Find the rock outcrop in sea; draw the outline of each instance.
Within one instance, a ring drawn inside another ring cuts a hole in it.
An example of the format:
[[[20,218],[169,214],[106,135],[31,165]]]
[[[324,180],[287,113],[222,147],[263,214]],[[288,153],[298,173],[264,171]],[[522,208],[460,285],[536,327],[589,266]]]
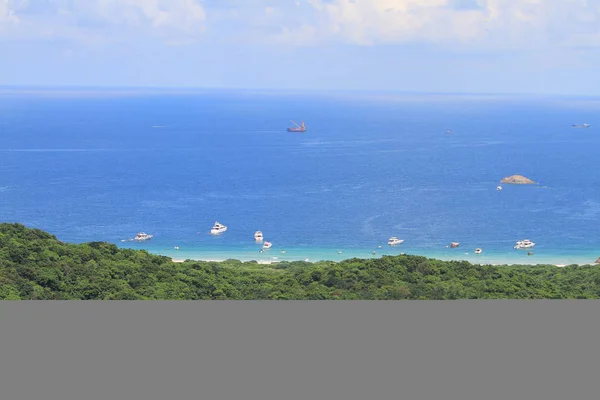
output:
[[[524,176],[520,175],[511,175],[513,176],[506,177],[501,180],[501,183],[506,184],[535,184],[537,183],[528,178]]]

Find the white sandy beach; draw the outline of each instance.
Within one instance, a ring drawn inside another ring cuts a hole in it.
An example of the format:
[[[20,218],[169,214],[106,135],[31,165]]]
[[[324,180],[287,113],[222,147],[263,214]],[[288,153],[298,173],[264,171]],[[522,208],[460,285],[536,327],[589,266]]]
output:
[[[528,265],[532,266],[539,265],[554,265],[560,268],[570,265],[584,266],[591,265],[598,265],[594,263],[577,263],[571,264],[549,263],[542,262],[536,263],[515,263],[510,261],[497,263],[476,263],[471,260],[464,260],[476,265],[486,265],[501,266],[506,265],[510,266],[519,265]],[[223,262],[228,259],[210,259],[194,258],[189,260],[193,261],[206,262]],[[275,264],[284,260],[253,260],[260,264],[266,265]],[[184,259],[175,259],[173,257],[171,261],[181,263],[187,261]],[[306,262],[315,263],[320,261],[303,260]],[[442,260],[445,261],[451,261],[449,260]],[[294,260],[297,261],[302,261],[300,260]]]
[[[218,259],[189,259],[193,261],[206,262],[222,262],[226,261],[226,259],[216,260]],[[273,264],[279,262],[277,261],[255,260],[259,264]],[[181,259],[172,259],[173,262],[182,263],[186,261],[187,260]]]

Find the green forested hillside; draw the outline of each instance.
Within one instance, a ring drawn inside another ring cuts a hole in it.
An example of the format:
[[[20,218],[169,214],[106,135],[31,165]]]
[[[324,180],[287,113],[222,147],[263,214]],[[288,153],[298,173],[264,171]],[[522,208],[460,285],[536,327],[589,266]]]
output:
[[[260,265],[254,262],[244,263],[232,260],[219,263],[189,261],[177,264],[167,257],[152,255],[142,250],[123,250],[112,244],[95,242],[78,245],[61,242],[48,233],[16,224],[0,224],[0,299],[14,300],[23,299],[374,299],[519,299],[600,298],[600,266],[571,266],[563,268],[552,266],[489,266],[473,265],[467,262],[446,262],[409,255],[366,260],[354,259],[337,263],[333,262],[308,263],[302,262],[284,262],[272,265]]]

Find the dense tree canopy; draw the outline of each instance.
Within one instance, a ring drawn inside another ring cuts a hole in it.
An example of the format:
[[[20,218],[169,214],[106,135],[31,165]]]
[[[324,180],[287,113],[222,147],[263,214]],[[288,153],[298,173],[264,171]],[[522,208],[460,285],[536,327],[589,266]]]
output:
[[[0,299],[12,300],[25,299],[167,299],[371,299],[523,299],[600,298],[600,266],[571,266],[560,268],[551,265],[529,266],[502,266],[474,265],[467,262],[430,260],[423,257],[406,255],[365,260],[353,259],[340,262],[284,262],[268,265],[232,260],[221,262],[173,262],[169,257],[152,255],[143,250],[119,249],[116,245],[100,242],[94,242],[77,245],[61,242],[49,233],[17,224],[0,224]]]

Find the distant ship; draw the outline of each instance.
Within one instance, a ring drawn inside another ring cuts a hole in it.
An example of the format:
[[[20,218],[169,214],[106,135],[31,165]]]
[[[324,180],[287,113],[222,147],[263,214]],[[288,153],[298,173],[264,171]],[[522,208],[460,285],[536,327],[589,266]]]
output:
[[[586,124],[588,123],[584,124],[573,124],[572,127],[575,128],[589,128],[590,126],[590,124]]]
[[[301,123],[301,125],[296,124],[294,121],[290,121],[297,127],[291,127],[287,128],[287,131],[290,132],[305,132],[306,130],[305,124],[303,120]]]

